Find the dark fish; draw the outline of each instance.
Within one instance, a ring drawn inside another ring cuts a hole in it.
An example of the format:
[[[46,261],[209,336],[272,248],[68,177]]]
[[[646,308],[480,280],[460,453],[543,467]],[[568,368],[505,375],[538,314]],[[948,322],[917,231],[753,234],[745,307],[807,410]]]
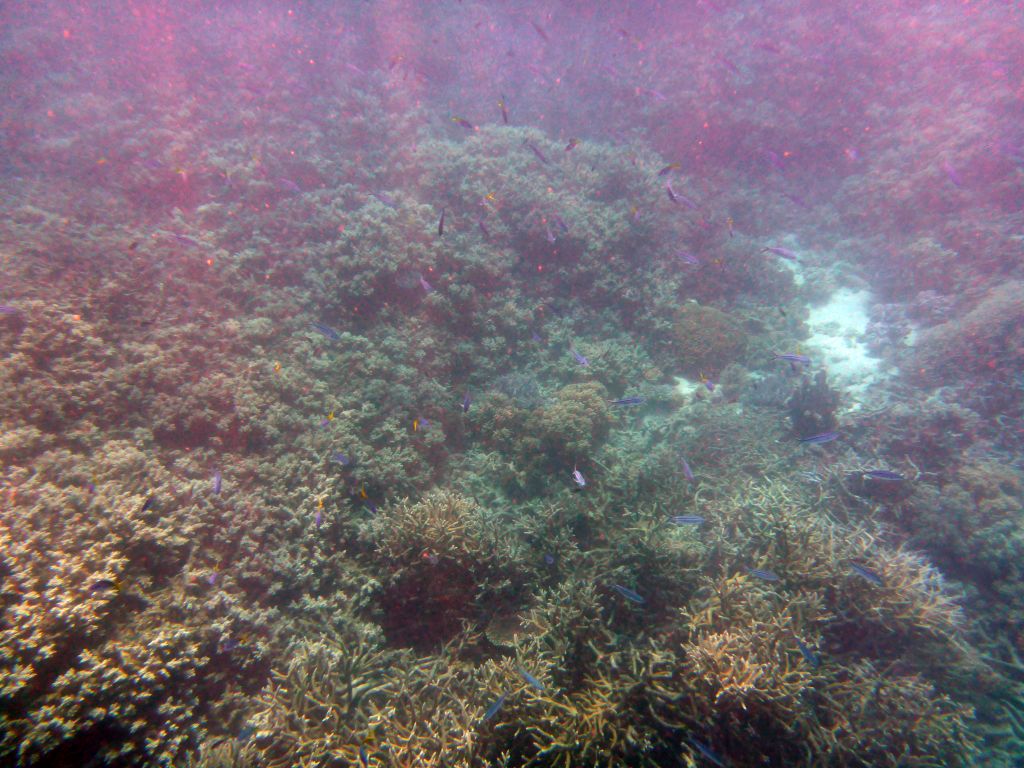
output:
[[[873,570],[855,563],[851,563],[850,566],[855,573],[871,583],[879,586],[883,586],[884,582],[881,576]]]
[[[214,471],[211,480],[211,486],[213,494],[220,494],[222,487],[222,475],[220,469]]]
[[[490,240],[491,236],[489,231],[482,219],[478,219],[477,223],[480,230],[486,240]]]
[[[238,732],[237,741],[242,744],[246,743],[252,736],[255,732],[255,725],[247,724]]]
[[[472,123],[465,119],[461,117],[454,116],[450,119],[461,127],[469,131],[474,131],[476,130]]]
[[[821,444],[831,442],[835,440],[839,437],[839,433],[835,431],[831,431],[800,438],[800,443],[811,444]]]
[[[761,252],[765,252],[766,251],[785,259],[793,261],[798,261],[798,257],[796,253],[789,249],[777,246],[770,246],[763,248]]]
[[[516,667],[519,673],[528,684],[537,690],[542,692],[545,690],[545,686],[535,677],[521,667]]]
[[[672,163],[666,166],[657,172],[657,176],[662,177],[666,176],[674,170],[677,170],[681,168],[681,164],[677,162],[676,163]]]
[[[674,191],[671,186],[670,182],[667,182],[665,187],[667,195],[671,202],[678,204],[678,199]]]
[[[312,329],[319,333],[330,340],[335,341],[340,340],[340,333],[328,325],[316,322],[312,322],[311,325]]]
[[[136,240],[131,243],[127,248],[131,251],[135,251],[140,243],[140,241]]]
[[[331,462],[337,463],[344,467],[349,466],[351,462],[349,458],[346,454],[339,452],[335,452],[331,457]]]
[[[524,143],[541,162],[546,165],[550,163],[548,160],[538,147],[530,141],[525,141]]]
[[[694,211],[699,206],[692,200],[684,195],[675,192],[670,182],[666,182],[666,193],[671,201],[676,204],[682,204]]]
[[[565,151],[568,152],[574,149],[579,143],[579,139],[575,138],[570,138],[568,143],[566,147],[565,146]]]
[[[721,768],[727,768],[728,763],[719,755],[715,752],[706,744],[695,737],[691,736],[689,738],[690,744],[705,758]]]
[[[89,592],[99,592],[120,591],[120,586],[118,582],[110,579],[99,579],[91,584],[89,588]]]
[[[543,40],[546,44],[550,42],[549,38],[545,31],[534,21],[530,20],[529,22],[536,32]]]
[[[438,226],[438,235],[443,237],[444,231],[444,227],[446,212],[446,208],[443,207]]]
[[[551,214],[551,218],[558,226],[562,230],[563,234],[569,234],[569,229],[567,225],[560,215],[556,213]]]
[[[679,526],[688,525],[702,525],[705,521],[704,517],[697,515],[680,515],[669,518],[669,522]]]
[[[369,760],[367,751],[364,745],[359,745],[359,757],[360,761],[364,768],[369,768]]]
[[[613,584],[612,587],[621,595],[626,599],[634,603],[641,604],[645,603],[645,599],[638,593],[624,586],[617,584]]]
[[[506,126],[509,124],[508,114],[505,101],[505,97],[502,94],[498,104],[500,108],[502,116],[503,122]]]
[[[785,353],[781,354],[773,354],[773,360],[780,360],[807,365],[811,364],[811,359],[807,356],[795,353]]]
[[[685,457],[680,457],[680,461],[684,476],[688,482],[695,483],[695,477],[689,464]]]
[[[905,479],[903,475],[894,471],[879,469],[873,469],[871,470],[867,470],[862,473],[863,477],[867,479],[886,481],[893,481],[897,482],[902,481]]]
[[[807,645],[798,638],[797,639],[797,643],[801,654],[805,660],[813,669],[817,669],[820,665],[821,661],[820,656],[812,651]]]
[[[645,402],[645,397],[637,396],[627,397],[609,401],[611,406],[628,406],[639,405]]]
[[[768,582],[774,582],[779,581],[779,576],[772,571],[747,567],[745,570],[750,575],[761,580]]]
[[[155,500],[155,494],[150,494],[145,500],[143,504],[140,509],[140,513],[145,512],[151,509]]]
[[[464,413],[466,413],[470,410],[472,399],[469,391],[466,391],[462,400],[461,406]]]
[[[481,723],[485,723],[491,720],[501,709],[507,697],[508,693],[502,693],[487,709],[481,719]]]
[[[194,247],[199,247],[200,243],[191,237],[177,233],[168,233],[173,239],[182,244]]]

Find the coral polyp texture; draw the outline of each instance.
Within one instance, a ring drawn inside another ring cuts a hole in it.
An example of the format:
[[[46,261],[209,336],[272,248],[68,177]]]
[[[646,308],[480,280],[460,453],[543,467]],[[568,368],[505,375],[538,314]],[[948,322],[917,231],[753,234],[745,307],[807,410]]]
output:
[[[134,4],[129,10],[45,1],[0,8],[0,180],[0,766],[226,768],[532,768],[703,766],[1010,768],[1024,755],[1024,364],[1024,265],[1019,227],[1024,171],[1022,11],[1013,4],[710,0],[679,4],[395,3]]]

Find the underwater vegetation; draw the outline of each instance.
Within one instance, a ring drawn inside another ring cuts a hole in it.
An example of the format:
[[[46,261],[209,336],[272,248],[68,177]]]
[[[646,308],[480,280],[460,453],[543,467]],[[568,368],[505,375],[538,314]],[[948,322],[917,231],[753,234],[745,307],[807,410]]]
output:
[[[1024,749],[1024,589],[1021,585],[1024,422],[1024,262],[1020,258],[1021,138],[1003,122],[1021,89],[1016,10],[969,8],[969,39],[949,40],[955,13],[882,3],[766,6],[723,0],[668,11],[429,5],[269,8],[137,9],[116,29],[84,7],[45,6],[5,25],[0,61],[11,105],[0,125],[4,190],[0,211],[0,764],[18,766],[187,766],[201,768],[696,766],[1013,766]],[[952,61],[967,85],[951,90],[928,73]],[[866,298],[820,319],[837,294]],[[137,51],[131,66],[96,49]],[[843,323],[862,308],[862,331]]]

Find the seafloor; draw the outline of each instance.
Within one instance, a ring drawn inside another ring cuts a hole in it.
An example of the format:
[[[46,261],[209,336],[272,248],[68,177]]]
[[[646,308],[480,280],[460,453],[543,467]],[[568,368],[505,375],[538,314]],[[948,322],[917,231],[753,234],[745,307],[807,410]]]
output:
[[[1008,5],[970,11],[967,34],[951,39],[963,9],[875,1],[848,8],[695,3],[671,26],[632,18],[579,28],[563,9],[487,23],[499,10],[472,3],[442,12],[402,5],[402,34],[383,35],[390,12],[378,11],[375,49],[339,11],[297,7],[306,27],[230,4],[200,16],[128,14],[115,25],[75,3],[5,24],[0,67],[5,82],[0,237],[0,763],[18,766],[326,767],[331,766],[1014,766],[1024,751],[1024,587],[1021,583],[1024,302],[1021,225],[1024,137],[1018,132],[1023,41]],[[490,35],[515,27],[521,72],[513,77],[504,50],[463,69],[441,52],[455,34],[486,51]],[[934,71],[954,58],[965,87],[953,88]],[[772,43],[741,45],[752,24]],[[128,63],[102,51],[140,46]],[[574,28],[592,44],[564,44]]]

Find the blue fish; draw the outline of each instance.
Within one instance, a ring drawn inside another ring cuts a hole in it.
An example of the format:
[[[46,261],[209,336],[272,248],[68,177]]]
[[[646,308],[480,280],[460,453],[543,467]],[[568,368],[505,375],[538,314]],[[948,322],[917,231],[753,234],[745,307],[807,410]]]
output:
[[[18,314],[18,310],[14,307],[6,305],[2,305],[4,306],[0,306],[0,315],[13,315]]]
[[[469,391],[466,391],[462,400],[461,406],[464,413],[468,413],[470,409],[472,403],[472,399]]]
[[[772,571],[747,567],[745,570],[749,575],[767,582],[775,582],[779,581],[779,576]]]
[[[255,725],[247,724],[238,732],[237,741],[242,744],[247,742],[255,732]]]
[[[507,692],[500,695],[487,709],[481,719],[481,723],[485,723],[491,720],[501,709],[507,697]]]
[[[645,401],[645,397],[635,396],[622,398],[609,401],[612,406],[630,406],[643,404]]]
[[[798,261],[798,256],[794,251],[782,247],[774,246],[770,246],[762,249],[762,253],[766,251],[785,259],[793,261]]]
[[[728,765],[726,761],[706,744],[695,737],[691,736],[689,738],[690,744],[704,757],[715,765],[724,768]]]
[[[781,354],[773,354],[773,360],[782,360],[793,363],[797,363],[807,365],[811,364],[811,359],[807,356],[795,353],[785,353]]]
[[[879,586],[883,586],[884,582],[881,576],[876,572],[864,566],[851,562],[850,566],[855,573],[871,583]]]
[[[822,444],[834,441],[839,437],[839,433],[835,431],[826,432],[800,438],[800,442],[806,444]]]
[[[699,258],[689,251],[681,250],[676,253],[676,257],[678,258],[686,264],[692,266],[700,266],[701,263]]]
[[[222,487],[222,475],[220,469],[215,470],[211,479],[212,491],[215,495],[220,494]]]
[[[349,466],[351,462],[350,458],[346,454],[339,452],[337,452],[331,455],[331,462],[337,463],[344,467]]]
[[[316,322],[312,322],[311,325],[312,329],[330,340],[335,341],[340,340],[341,336],[337,331],[328,325]]]
[[[820,656],[812,651],[809,646],[808,646],[797,637],[797,643],[801,654],[805,660],[813,669],[817,669],[820,665],[821,661]]]
[[[542,692],[545,690],[545,686],[535,677],[521,667],[517,667],[518,672],[529,685],[537,690]]]
[[[905,479],[903,475],[893,471],[880,469],[864,470],[862,473],[865,479],[900,482]]]
[[[378,193],[372,193],[380,202],[388,208],[394,210],[398,206],[393,197],[383,192]]]
[[[688,525],[702,525],[705,521],[704,517],[697,515],[679,515],[669,518],[669,522],[679,526]]]
[[[613,584],[612,587],[621,595],[626,599],[634,603],[641,604],[645,603],[645,599],[638,593],[624,586],[617,584]]]
[[[585,367],[589,365],[589,360],[583,355],[578,352],[575,348],[571,348],[571,352],[576,362],[580,365]]]
[[[688,482],[692,483],[696,482],[694,474],[688,462],[685,457],[680,457],[680,461],[684,476]]]

